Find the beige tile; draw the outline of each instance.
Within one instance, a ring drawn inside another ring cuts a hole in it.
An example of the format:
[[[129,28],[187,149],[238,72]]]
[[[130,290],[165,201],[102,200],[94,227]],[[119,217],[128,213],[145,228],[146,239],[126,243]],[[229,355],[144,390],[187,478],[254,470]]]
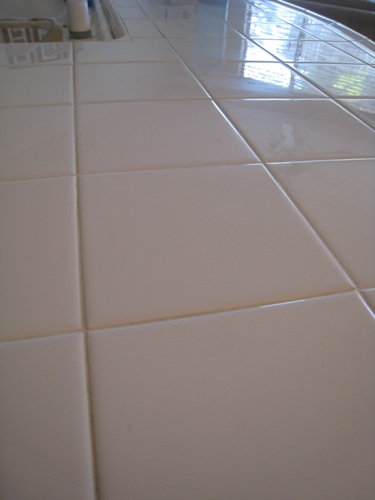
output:
[[[84,281],[88,323],[91,328],[202,312],[298,298],[340,290],[349,290],[350,286],[329,255],[261,166],[239,166],[178,169],[86,176],[80,179]]]
[[[0,239],[2,249],[0,263],[0,340],[6,340],[80,329],[80,310],[75,195],[75,178],[63,178],[8,182],[0,182]]]
[[[375,134],[352,116],[333,103],[327,100],[300,100],[231,100],[227,99],[219,102],[226,114],[241,131],[264,161],[279,161],[331,159],[370,158],[375,157]]]
[[[280,63],[254,62],[241,62],[225,61],[220,63],[209,61],[200,61],[198,62],[190,62],[189,65],[196,76],[206,89],[214,98],[256,97],[278,97],[287,98],[310,97],[326,97],[320,91],[301,77],[293,72],[286,66]]]
[[[0,180],[11,180],[64,175],[70,175],[75,173],[74,134],[73,106],[44,106],[42,107],[18,108],[0,108]]]
[[[375,364],[375,320],[354,293],[284,305],[93,332],[89,336],[89,358],[94,393],[93,402],[98,455],[99,489],[103,498],[204,499],[232,498],[277,499],[319,499],[344,498],[369,499],[375,496],[373,472],[375,465],[375,399],[374,394]]]
[[[126,171],[145,169],[196,166],[229,163],[251,163],[257,161],[255,155],[211,101],[173,101],[138,103],[113,103],[86,105],[79,105],[77,115],[79,172],[84,173],[92,173]]]
[[[371,290],[366,290],[362,292],[363,295],[368,304],[372,309],[375,314],[375,288]]]
[[[0,409],[1,427],[0,440],[1,496],[4,500],[45,499],[50,498],[63,500],[73,498],[87,500],[95,498],[94,492],[88,412],[82,334],[76,333],[40,339],[0,343]]]
[[[77,103],[89,102],[129,101],[208,98],[206,94],[198,82],[182,63],[154,63],[143,63],[105,64],[92,64],[78,65],[76,69],[76,83]]]
[[[341,262],[352,277],[359,288],[366,288],[375,287],[375,267],[374,263],[375,247],[375,227],[374,223],[375,205],[374,193],[375,189],[375,159],[368,160],[302,163],[276,164],[270,167],[272,171],[321,236]]]
[[[70,65],[46,66],[33,66],[12,67],[8,66],[0,67],[0,106],[18,106],[58,104],[70,104],[73,102],[72,81],[72,69]]]
[[[115,43],[91,42],[75,42],[75,55],[77,63],[99,63],[122,62],[148,62],[181,61],[165,39],[148,39],[136,38],[136,39]]]

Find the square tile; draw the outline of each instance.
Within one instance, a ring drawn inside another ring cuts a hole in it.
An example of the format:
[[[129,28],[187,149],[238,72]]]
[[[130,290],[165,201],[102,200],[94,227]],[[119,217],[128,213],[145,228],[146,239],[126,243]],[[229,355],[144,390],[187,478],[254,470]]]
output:
[[[74,136],[74,127],[73,106],[55,106],[20,108],[0,108],[0,181],[64,175],[70,175],[75,173]]]
[[[149,63],[101,64],[92,64],[78,65],[76,69],[76,88],[77,102],[139,101],[146,100],[185,99],[204,98],[208,97],[199,83],[187,69],[183,63]]]
[[[124,19],[125,23],[127,19],[148,19],[147,15],[140,7],[136,6],[118,6],[116,9],[117,13]]]
[[[183,60],[219,61],[277,61],[274,57],[261,48],[253,42],[243,37],[233,37],[223,38],[212,38],[208,39],[200,38],[172,38],[169,42]]]
[[[189,19],[168,19],[166,20],[154,19],[154,23],[163,35],[168,38],[179,38],[190,37],[194,38],[198,37],[209,38],[224,38],[228,36],[238,36],[238,34],[227,25],[219,20],[215,21],[211,20]]]
[[[6,340],[80,329],[80,302],[78,268],[78,255],[75,198],[75,178],[63,177],[62,178],[7,182],[0,183],[0,234],[1,248],[0,273],[1,277],[0,286],[0,340]]]
[[[22,66],[27,65],[44,64],[42,65],[51,64],[72,64],[72,42],[57,42],[53,43],[14,43],[12,44],[0,43],[0,65]]]
[[[100,494],[104,498],[172,498],[181,500],[200,499],[290,499],[373,498],[375,494],[373,472],[375,465],[375,401],[374,392],[375,366],[375,320],[354,293],[277,306],[98,331],[89,335],[89,361],[92,378]]]
[[[375,64],[375,55],[367,52],[357,45],[349,41],[344,42],[331,42],[332,45],[349,54],[361,61],[368,64]]]
[[[283,39],[292,40],[316,40],[316,37],[288,23],[285,23],[281,21],[276,23],[255,23],[251,22],[245,23],[240,22],[232,23],[233,27],[252,40],[263,39],[272,39],[279,40]]]
[[[368,65],[355,64],[351,65],[347,64],[311,64],[293,63],[296,70],[313,82],[333,97],[349,97],[371,98],[375,97],[375,68]]]
[[[357,158],[375,158],[375,136],[373,132],[349,114],[333,103],[326,100],[271,100],[228,100],[218,102],[224,111],[253,147],[263,160],[271,162],[298,160]]]
[[[362,120],[375,129],[375,98],[371,99],[344,99],[337,101],[341,104],[351,112],[362,119]]]
[[[0,435],[0,459],[2,499],[22,500],[26,498],[83,499],[95,499],[92,466],[84,354],[82,334],[75,333],[46,338],[0,343],[0,414],[2,431]]]
[[[346,38],[340,34],[337,33],[337,31],[330,29],[330,27],[325,24],[321,23],[308,23],[303,29],[311,35],[322,40],[329,41],[345,41]]]
[[[374,222],[375,206],[375,159],[367,160],[278,164],[269,166],[273,173],[299,207],[304,215],[309,220],[349,273],[359,288],[366,288],[375,287],[375,267],[374,263],[375,249],[375,226]]]
[[[315,40],[317,41],[291,40],[259,40],[259,44],[267,50],[285,62],[312,63],[318,62],[321,63],[356,63],[360,64],[360,61],[356,59],[347,53],[339,49],[340,45],[334,46],[330,45],[326,42]]]
[[[191,62],[189,65],[196,76],[214,98],[255,97],[281,97],[286,98],[295,97],[326,97],[322,93],[297,74],[281,63],[272,63],[263,62],[259,63],[247,62],[234,62],[230,61],[220,62],[213,62],[201,61],[199,62]]]
[[[132,38],[162,38],[162,35],[155,25],[151,20],[142,20],[126,19],[125,25],[129,33]]]
[[[70,65],[44,66],[31,65],[19,67],[14,66],[0,67],[0,106],[18,106],[58,104],[69,104],[73,103],[72,79],[72,69]]]
[[[90,42],[75,42],[75,55],[77,63],[99,63],[122,62],[152,62],[175,61],[181,61],[165,39],[145,39],[137,38],[137,39],[116,43]]]
[[[208,100],[202,101],[186,100],[188,101],[174,101],[80,105],[77,110],[78,150],[79,173],[96,173],[137,170],[155,168],[185,167],[233,163],[253,163],[258,161],[253,152],[212,102]]]
[[[176,316],[292,299],[352,288],[324,247],[260,165],[232,166],[225,167],[209,167],[85,176],[80,179],[80,190],[85,293],[88,323],[89,327],[100,327]]]

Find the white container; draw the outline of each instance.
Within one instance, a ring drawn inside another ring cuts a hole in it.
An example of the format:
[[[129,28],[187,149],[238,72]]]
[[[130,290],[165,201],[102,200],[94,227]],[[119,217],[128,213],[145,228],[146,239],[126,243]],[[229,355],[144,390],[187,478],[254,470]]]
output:
[[[67,10],[69,31],[74,34],[75,33],[89,33],[91,28],[90,15],[88,7],[87,0],[67,0]]]

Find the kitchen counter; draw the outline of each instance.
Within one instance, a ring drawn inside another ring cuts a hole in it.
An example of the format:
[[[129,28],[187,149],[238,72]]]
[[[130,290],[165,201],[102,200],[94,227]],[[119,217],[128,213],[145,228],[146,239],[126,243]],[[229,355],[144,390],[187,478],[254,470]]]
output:
[[[375,43],[332,21],[281,2],[240,0],[164,3],[160,0],[115,0],[129,34],[122,40],[0,45],[0,478],[2,499],[183,499],[368,500],[375,497],[375,264]]]

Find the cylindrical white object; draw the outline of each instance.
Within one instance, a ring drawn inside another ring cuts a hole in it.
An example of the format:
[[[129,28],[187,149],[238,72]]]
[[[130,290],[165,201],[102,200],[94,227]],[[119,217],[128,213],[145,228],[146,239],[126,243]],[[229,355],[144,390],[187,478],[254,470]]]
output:
[[[73,33],[86,32],[90,31],[90,16],[88,7],[87,0],[67,0],[67,9],[68,19],[69,31]]]

